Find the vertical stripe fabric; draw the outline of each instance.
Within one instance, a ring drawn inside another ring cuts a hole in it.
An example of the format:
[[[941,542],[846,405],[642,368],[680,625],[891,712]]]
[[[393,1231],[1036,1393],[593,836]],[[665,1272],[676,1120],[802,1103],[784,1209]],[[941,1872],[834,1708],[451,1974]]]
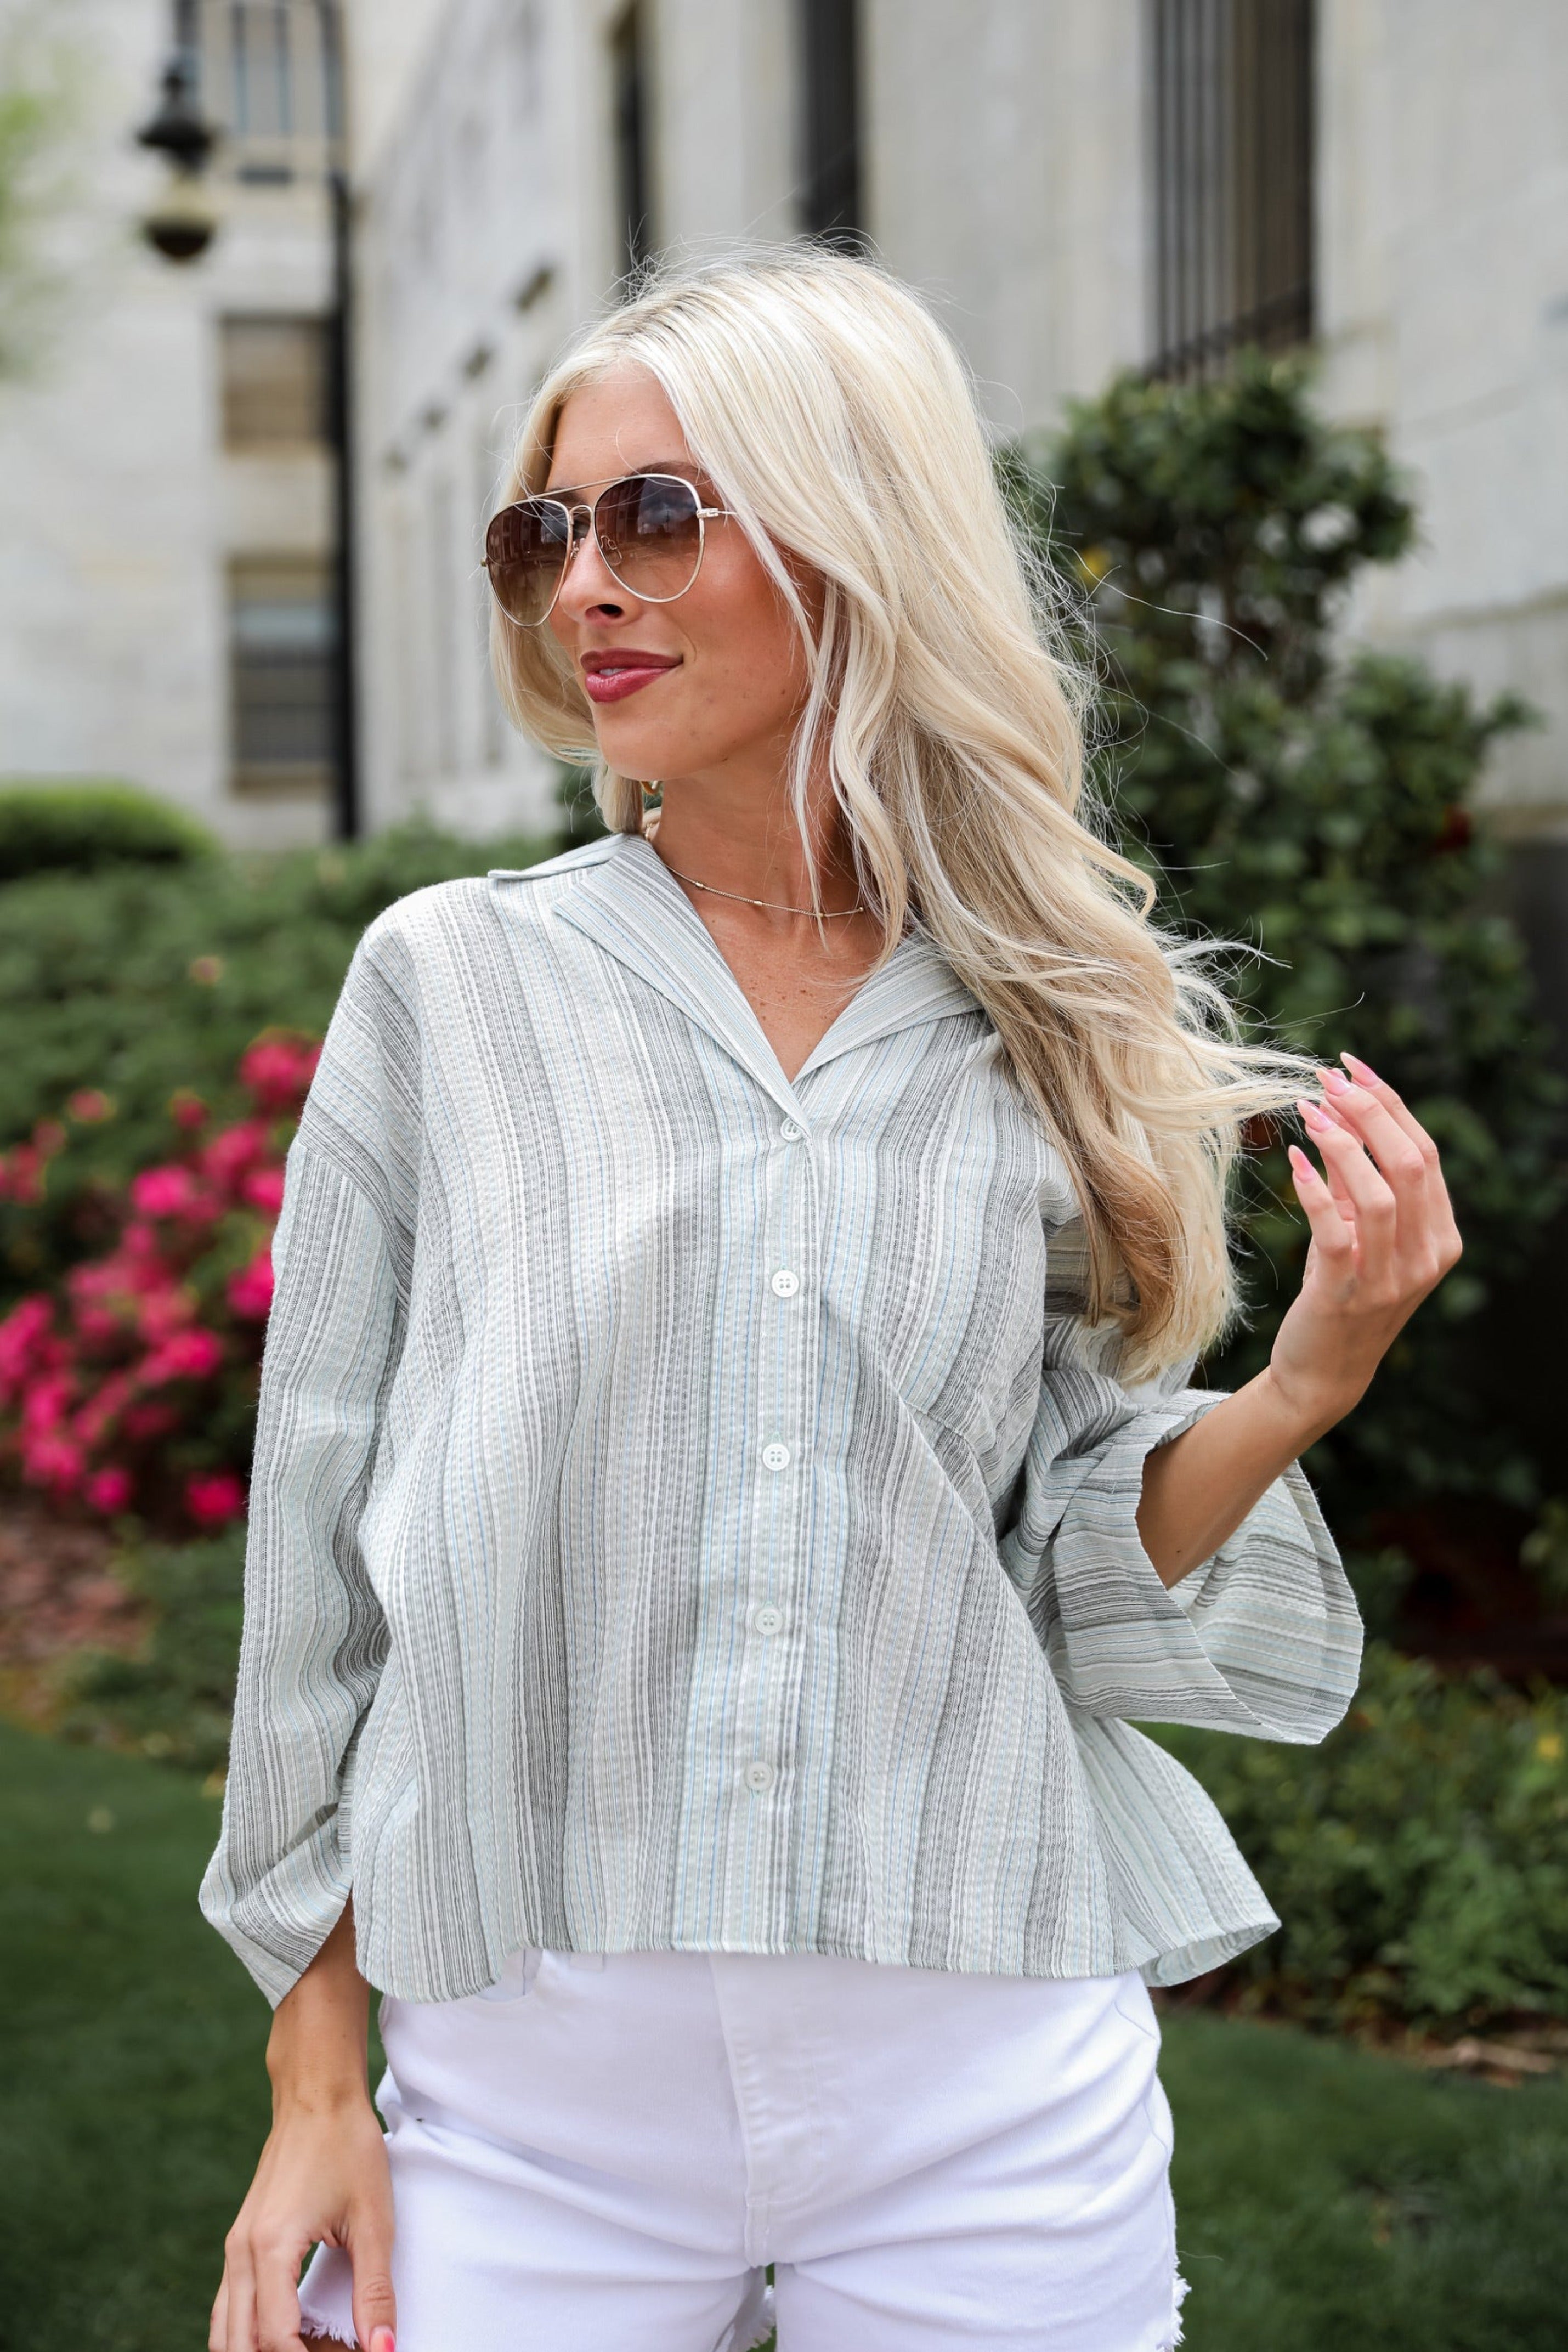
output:
[[[399,1999],[455,1999],[490,1984],[517,1948],[823,1952],[950,1969],[1064,1978],[1138,1970],[1156,1983],[1199,1972],[1271,1931],[1276,1918],[1203,1791],[1132,1720],[1189,1722],[1291,1742],[1319,1740],[1350,1704],[1361,1630],[1336,1551],[1299,1470],[1280,1480],[1212,1560],[1167,1591],[1141,1548],[1134,1521],[1145,1455],[1218,1401],[1171,1378],[1136,1390],[1117,1383],[1113,1348],[1075,1313],[1082,1235],[1064,1165],[1006,1076],[994,1027],[924,930],[909,930],[789,1082],[733,975],[684,893],[642,835],[613,835],[538,866],[416,890],[375,919],[354,953],[288,1161],[260,1391],[231,1771],[201,1906],[275,2002],[296,1982],[352,1895],[361,1969]]]

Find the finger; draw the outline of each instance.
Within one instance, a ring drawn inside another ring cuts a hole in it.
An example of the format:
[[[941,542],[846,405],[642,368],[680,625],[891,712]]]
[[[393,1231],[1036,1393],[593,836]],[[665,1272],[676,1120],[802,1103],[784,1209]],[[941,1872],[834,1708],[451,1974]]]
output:
[[[1322,1072],[1330,1095],[1330,1108],[1342,1114],[1340,1123],[1362,1136],[1396,1193],[1399,1207],[1397,1242],[1401,1261],[1412,1280],[1429,1289],[1458,1261],[1462,1247],[1435,1144],[1400,1104],[1398,1118],[1379,1098],[1359,1085],[1351,1086],[1340,1073]]]
[[[267,2239],[256,2246],[255,2273],[256,2324],[259,2352],[306,2352],[301,2336],[298,2281],[307,2244],[296,2232]]]
[[[1458,1256],[1462,1244],[1437,1148],[1428,1131],[1416,1120],[1396,1091],[1358,1057],[1346,1052],[1341,1055],[1359,1087],[1371,1094],[1408,1133],[1426,1160],[1434,1207],[1437,1238],[1447,1263],[1451,1265]]]
[[[1354,1246],[1352,1224],[1337,1206],[1324,1178],[1299,1145],[1292,1144],[1287,1149],[1296,1195],[1307,1217],[1313,1244],[1334,1271],[1349,1271],[1354,1264]]]
[[[1326,1160],[1322,1173],[1329,1190],[1343,1212],[1354,1225],[1354,1202],[1344,1182],[1338,1162],[1331,1159]],[[1338,1117],[1334,1100],[1331,1097],[1313,1106],[1333,1125],[1337,1127],[1359,1146],[1361,1139],[1349,1121]]]
[[[256,2352],[254,2283],[247,2243],[237,2243],[232,2239],[225,2250],[226,2323],[222,2352]]]
[[[228,2283],[226,2270],[215,2295],[209,2324],[208,2352],[227,2352],[227,2319]]]
[[[1436,1145],[1396,1089],[1356,1056],[1343,1051],[1341,1056],[1356,1085],[1377,1101],[1431,1160],[1435,1165],[1437,1157]]]
[[[389,2195],[384,2206],[380,2199],[373,2212],[361,2216],[347,2234],[353,2274],[352,2310],[357,2340],[371,2352],[393,2352],[395,2338],[395,2299],[392,2278],[392,2226]]]
[[[1397,1231],[1397,1206],[1395,1194],[1363,1145],[1352,1132],[1329,1118],[1318,1106],[1303,1099],[1297,1106],[1333,1181],[1336,1203],[1353,1220],[1362,1274],[1381,1282],[1391,1272]]]
[[[1436,1150],[1430,1162],[1411,1133],[1373,1093],[1351,1083],[1341,1072],[1325,1069],[1320,1073],[1329,1097],[1327,1108],[1364,1143],[1406,1213],[1427,1204],[1429,1178],[1436,1173]]]

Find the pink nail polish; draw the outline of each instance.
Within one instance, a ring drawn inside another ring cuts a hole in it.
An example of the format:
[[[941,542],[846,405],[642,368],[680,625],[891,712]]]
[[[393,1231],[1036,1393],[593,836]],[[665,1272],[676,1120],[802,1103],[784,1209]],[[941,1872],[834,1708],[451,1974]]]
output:
[[[1325,1066],[1317,1073],[1328,1093],[1334,1096],[1344,1095],[1350,1091],[1352,1082],[1340,1071]]]
[[[1309,1181],[1317,1181],[1317,1172],[1309,1158],[1300,1147],[1291,1144],[1289,1148],[1288,1155],[1293,1171],[1299,1178]]]
[[[1341,1058],[1357,1079],[1376,1084],[1382,1083],[1377,1075],[1367,1064],[1347,1051],[1343,1053]]]
[[[1297,1103],[1296,1108],[1306,1124],[1312,1129],[1318,1129],[1328,1128],[1332,1123],[1324,1110],[1318,1105],[1301,1097]]]

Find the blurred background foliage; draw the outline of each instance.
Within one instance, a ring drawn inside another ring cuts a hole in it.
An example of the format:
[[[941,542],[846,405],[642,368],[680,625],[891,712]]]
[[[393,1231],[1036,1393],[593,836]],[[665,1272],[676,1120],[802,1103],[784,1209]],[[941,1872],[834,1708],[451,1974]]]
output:
[[[387,904],[428,883],[536,861],[556,845],[529,835],[476,844],[444,834],[417,819],[346,849],[299,850],[272,858],[206,855],[172,812],[166,835],[152,835],[136,797],[50,788],[56,826],[44,827],[30,793],[0,793],[0,1000],[5,1006],[6,1052],[0,1059],[0,1150],[30,1136],[41,1120],[60,1120],[67,1136],[50,1159],[44,1197],[33,1202],[0,1198],[0,1313],[23,1293],[53,1283],[105,1235],[105,1198],[169,1150],[171,1098],[193,1090],[222,1121],[246,1108],[237,1067],[246,1046],[263,1029],[279,1025],[323,1034],[356,941],[366,926]],[[102,1096],[86,1119],[69,1111],[73,1096]],[[91,856],[82,842],[84,804],[92,818]],[[19,876],[24,843],[33,853],[33,870]]]
[[[1255,1026],[1326,1063],[1348,1045],[1396,1087],[1440,1143],[1467,1248],[1461,1265],[1403,1334],[1364,1403],[1312,1453],[1309,1465],[1341,1535],[1384,1546],[1413,1507],[1464,1495],[1535,1511],[1550,1492],[1553,1469],[1485,1387],[1474,1326],[1499,1285],[1520,1274],[1562,1199],[1563,1083],[1552,1072],[1520,938],[1498,907],[1501,853],[1471,812],[1489,747],[1531,715],[1511,697],[1484,705],[1408,660],[1344,646],[1335,630],[1360,572],[1406,553],[1417,529],[1409,496],[1375,436],[1331,427],[1314,411],[1301,362],[1249,356],[1221,382],[1179,386],[1127,375],[1072,411],[1054,442],[1009,452],[1004,471],[1015,510],[1068,587],[1071,638],[1102,680],[1092,780],[1113,836],[1155,880],[1166,921],[1251,950],[1228,959],[1228,983]],[[1249,1324],[1206,1369],[1213,1385],[1232,1388],[1260,1368],[1300,1278],[1307,1235],[1290,1191],[1283,1132],[1255,1135],[1239,1197]]]

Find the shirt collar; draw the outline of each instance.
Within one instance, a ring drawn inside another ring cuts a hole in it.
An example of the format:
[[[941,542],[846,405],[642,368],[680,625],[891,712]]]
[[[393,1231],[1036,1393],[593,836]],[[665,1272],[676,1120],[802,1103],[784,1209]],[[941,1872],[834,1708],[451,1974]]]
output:
[[[730,968],[682,888],[643,835],[612,835],[601,855],[570,868],[570,884],[555,897],[552,910],[678,1006],[789,1110],[800,1109],[795,1092],[813,1071],[848,1052],[906,1028],[982,1009],[926,931],[917,926],[905,933],[888,961],[864,982],[809,1055],[791,1086]],[[524,873],[492,875],[492,885],[527,878]]]

